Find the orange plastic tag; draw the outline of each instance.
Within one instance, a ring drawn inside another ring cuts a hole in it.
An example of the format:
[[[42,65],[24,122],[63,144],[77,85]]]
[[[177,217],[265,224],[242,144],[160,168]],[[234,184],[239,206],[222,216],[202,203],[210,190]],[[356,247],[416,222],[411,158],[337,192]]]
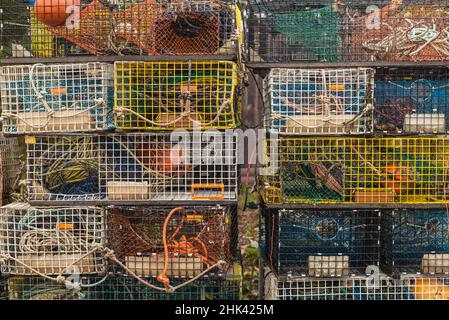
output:
[[[202,215],[187,215],[187,217],[186,217],[188,222],[196,222],[198,223],[203,221],[203,219]]]
[[[59,230],[73,230],[73,224],[70,224],[60,223],[58,224],[57,224],[56,228]]]
[[[188,85],[184,85],[181,87],[181,91],[184,92],[196,93],[198,91],[198,87],[196,85],[186,86]]]
[[[331,84],[333,85],[329,85],[328,88],[328,89],[333,91],[340,90],[345,90],[345,85],[343,84]]]
[[[51,90],[51,94],[54,95],[58,95],[67,94],[67,88],[52,88]]]

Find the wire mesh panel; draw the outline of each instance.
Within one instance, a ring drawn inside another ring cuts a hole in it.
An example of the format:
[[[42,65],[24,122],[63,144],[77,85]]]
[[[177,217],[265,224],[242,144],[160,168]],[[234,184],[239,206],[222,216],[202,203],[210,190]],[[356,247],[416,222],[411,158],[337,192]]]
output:
[[[237,46],[236,6],[217,0],[212,1],[200,0],[188,1],[184,0],[166,1],[140,0],[73,0],[54,2],[47,0],[32,0],[28,1],[12,0],[2,0],[1,9],[0,33],[2,38],[1,58],[48,57],[61,57],[88,54],[97,55],[197,55],[234,54]]]
[[[10,278],[8,282],[10,292],[8,297],[12,300],[105,300],[109,301],[132,300],[236,300],[240,299],[240,284],[239,277],[234,275],[227,275],[206,277],[192,283],[179,289],[174,292],[166,292],[152,289],[142,284],[132,277],[119,275],[114,276],[112,275],[107,278],[97,277],[81,277],[79,280],[81,290],[71,289],[63,285],[40,278],[32,277],[18,277]],[[156,280],[148,277],[147,281],[156,284]],[[183,280],[175,279],[173,282],[178,283]]]
[[[9,297],[8,286],[7,278],[5,277],[1,277],[0,275],[0,301],[3,300],[8,300]]]
[[[265,230],[261,230],[261,237],[264,241],[265,253],[273,271],[277,274],[295,276],[334,277],[347,276],[353,274],[366,274],[368,266],[379,267],[380,257],[380,211],[372,210],[333,211],[329,210],[287,210],[268,210],[264,212]]]
[[[123,272],[130,271],[139,277],[156,277],[158,282],[165,285],[172,283],[175,278],[198,278],[205,272],[213,272],[219,270],[226,270],[231,261],[231,219],[230,212],[224,207],[217,206],[215,207],[192,207],[188,208],[180,207],[112,207],[108,209],[108,245],[125,268],[118,267]]]
[[[239,110],[235,93],[238,82],[237,77],[237,65],[231,62],[219,61],[191,61],[187,62],[115,62],[115,120],[118,128],[127,129],[147,129],[158,130],[189,129],[205,129],[216,128],[223,129],[236,127]]]
[[[204,132],[202,137],[196,138],[187,133],[175,138],[168,134],[140,134],[116,135],[100,137],[100,144],[106,148],[108,156],[101,161],[100,172],[100,187],[106,201],[111,202],[161,201],[222,200],[237,200],[237,171],[236,140],[234,135],[225,135],[218,131]]]
[[[265,92],[265,100],[268,110],[269,117],[267,127],[279,132],[293,134],[334,134],[357,133],[367,133],[372,131],[372,124],[374,76],[374,69],[360,68],[358,69],[272,69],[264,82]]]
[[[418,68],[413,69],[379,68],[376,74],[376,83],[375,96],[376,102],[375,117],[376,129],[383,132],[392,133],[447,133],[449,126],[449,108],[447,108],[449,101],[449,74],[447,68],[434,68],[430,69]]]
[[[250,62],[265,63],[318,61],[325,62],[350,61],[432,61],[449,59],[449,43],[447,39],[449,3],[445,0],[435,1],[420,0],[400,1],[387,0],[361,1],[357,0],[341,1],[318,0],[303,2],[290,0],[284,1],[266,1],[250,0],[248,16],[248,54]]]
[[[98,136],[78,135],[63,137],[28,137],[28,195],[30,201],[74,201],[79,200],[96,202],[100,200],[113,203],[122,202],[130,203],[154,201],[233,200],[237,198],[237,177],[236,136],[226,135],[214,131],[195,138],[188,134],[183,134],[176,139],[169,135],[148,133],[121,135],[115,134]]]
[[[448,212],[443,209],[431,210],[396,210],[384,213],[382,220],[382,270],[389,273],[400,274],[406,273],[413,274],[419,273],[424,274],[449,274],[449,263]]]
[[[3,177],[2,176],[3,184],[3,199],[5,200],[9,198],[10,192],[12,188],[20,173],[20,169],[21,165],[20,160],[20,151],[19,142],[17,138],[6,138],[0,135],[0,155],[2,163]]]
[[[0,68],[3,129],[5,133],[66,132],[105,130],[114,127],[112,114],[113,96],[113,68],[111,64],[95,63],[85,63],[81,64],[49,65],[40,64],[16,66],[8,66]]]
[[[75,272],[85,274],[95,274],[105,271],[105,266],[98,247],[103,244],[105,235],[103,210],[93,207],[54,208],[34,208],[26,203],[13,203],[0,208],[0,255],[5,263],[2,267],[4,273],[18,275],[52,275],[71,274]]]
[[[449,140],[444,137],[423,138],[322,138],[318,139],[298,138],[271,139],[268,144],[269,167],[278,169],[261,177],[262,194],[267,204],[292,203],[316,203],[391,204],[395,203],[414,204],[447,203],[447,179]],[[271,145],[277,145],[278,153]]]

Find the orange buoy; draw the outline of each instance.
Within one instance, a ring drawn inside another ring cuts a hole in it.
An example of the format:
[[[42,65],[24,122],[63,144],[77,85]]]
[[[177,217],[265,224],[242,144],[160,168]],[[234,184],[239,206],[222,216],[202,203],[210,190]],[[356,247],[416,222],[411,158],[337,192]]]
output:
[[[34,9],[37,20],[49,26],[55,27],[63,25],[66,20],[70,15],[74,13],[75,7],[80,8],[80,0],[36,0],[34,5]]]

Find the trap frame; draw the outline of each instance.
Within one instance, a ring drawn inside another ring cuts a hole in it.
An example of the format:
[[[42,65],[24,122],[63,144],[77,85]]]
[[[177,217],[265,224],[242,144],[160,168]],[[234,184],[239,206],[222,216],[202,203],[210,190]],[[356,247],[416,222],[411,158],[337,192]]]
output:
[[[398,209],[382,213],[382,270],[395,276],[405,274],[444,275],[449,274],[449,264],[448,211],[442,208],[440,209],[426,210]]]
[[[425,0],[399,1],[393,0],[362,1],[358,0],[337,1],[321,0],[298,2],[293,0],[281,1],[267,1],[249,0],[247,28],[247,56],[250,63],[261,64],[319,62],[323,63],[387,61],[392,62],[439,61],[449,61],[449,43],[447,39],[449,13],[448,12],[449,2],[445,0],[429,2]]]
[[[112,109],[113,105],[113,65],[104,63],[79,63],[75,64],[56,64],[46,65],[42,64],[11,66],[0,67],[0,76],[2,108],[3,132],[7,134],[63,133],[72,132],[84,132],[105,130],[114,128]]]
[[[388,138],[322,138],[318,139],[296,138],[268,139],[266,168],[275,169],[260,178],[262,196],[266,204],[272,205],[281,204],[352,204],[356,205],[371,204],[420,204],[424,205],[449,203],[446,194],[449,145],[449,140],[445,137],[392,137]]]
[[[241,296],[241,283],[239,275],[225,274],[205,277],[174,292],[166,292],[152,289],[142,284],[132,277],[124,275],[108,275],[107,277],[89,276],[82,276],[79,280],[80,290],[67,288],[66,286],[40,278],[32,277],[13,277],[8,280],[10,300],[98,300],[111,301],[134,300],[238,300]],[[156,280],[148,277],[147,281],[156,284]],[[183,282],[179,279],[174,279],[175,283]]]
[[[87,135],[75,135],[63,137],[46,136],[29,137],[27,147],[28,157],[28,199],[36,204],[44,204],[50,201],[65,202],[77,201],[128,204],[155,202],[189,201],[235,201],[237,197],[238,167],[236,153],[236,135],[212,131],[203,133],[199,138],[191,138],[190,134],[180,136],[178,141],[174,141],[170,134],[137,133],[131,134]]]
[[[221,129],[234,128],[238,125],[240,110],[237,94],[238,78],[238,65],[229,61],[175,61],[153,62],[121,62],[115,62],[115,122],[118,129],[126,129],[167,130],[180,129]]]
[[[62,275],[75,273],[88,274],[98,274],[106,272],[106,266],[99,248],[104,244],[105,236],[105,217],[102,209],[94,207],[58,207],[35,208],[26,203],[13,203],[0,208],[0,255],[4,263],[1,267],[3,275],[38,275],[44,277],[50,275]]]
[[[114,251],[118,263],[111,262],[116,272],[131,274],[144,281],[146,277],[155,278],[159,284],[170,285],[174,279],[184,278],[191,279],[199,279],[211,273],[225,271],[232,262],[232,247],[238,240],[238,234],[233,232],[233,217],[236,213],[231,208],[218,206],[209,207],[121,207],[114,206],[107,209],[108,219],[108,247]]]
[[[365,275],[369,266],[379,267],[380,261],[380,226],[381,214],[379,210],[345,210],[341,211],[331,210],[281,210],[264,208],[263,213],[263,219],[260,237],[265,255],[272,271],[278,275],[321,277],[339,277],[353,275]]]
[[[443,277],[406,276],[400,279],[393,279],[381,274],[375,282],[371,278],[365,277],[351,277],[320,279],[312,278],[277,278],[272,274],[267,277],[265,289],[265,295],[268,300],[449,300],[449,278]]]
[[[235,55],[240,48],[241,14],[234,1],[184,0],[165,1],[143,0],[82,0],[70,8],[54,6],[55,17],[41,13],[42,8],[36,6],[33,0],[30,4],[14,0],[4,0],[5,5],[0,8],[0,37],[2,41],[0,48],[0,58],[18,59],[25,58],[50,58],[73,57],[88,55],[109,56],[181,55],[185,56],[206,55]],[[59,11],[67,10],[72,13],[67,18],[57,21]]]
[[[377,131],[395,134],[445,134],[449,132],[449,80],[449,70],[445,67],[438,68],[378,68],[376,74],[375,99],[376,99],[375,118],[375,126]]]
[[[268,116],[267,127],[280,133],[304,135],[361,134],[373,132],[374,76],[375,70],[370,68],[324,69],[285,69],[275,68],[270,71],[264,82],[264,98]]]

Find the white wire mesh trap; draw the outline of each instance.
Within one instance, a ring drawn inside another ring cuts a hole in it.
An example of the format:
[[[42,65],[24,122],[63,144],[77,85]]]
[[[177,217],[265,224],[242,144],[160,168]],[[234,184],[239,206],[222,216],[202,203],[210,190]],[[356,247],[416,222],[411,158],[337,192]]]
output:
[[[449,278],[441,277],[405,276],[399,279],[394,279],[381,274],[377,276],[363,277],[325,278],[304,278],[278,279],[272,273],[266,277],[265,286],[265,298],[268,300],[449,300]]]
[[[267,111],[267,127],[281,133],[310,135],[317,134],[344,134],[349,133],[360,134],[373,132],[373,111],[374,69],[367,68],[339,69],[277,69],[272,69],[264,81],[264,98]]]
[[[113,65],[104,63],[82,63],[78,64],[61,64],[47,65],[39,64],[31,65],[9,66],[1,67],[0,72],[3,132],[11,134],[58,132],[86,132],[113,128],[113,116],[112,112],[113,100]]]
[[[40,276],[70,274],[97,274],[105,271],[105,265],[99,249],[105,239],[105,217],[102,209],[94,207],[35,208],[26,203],[13,203],[0,208],[0,255],[3,261],[2,272],[6,274],[19,275],[36,275]]]
[[[236,136],[223,134],[217,131],[203,133],[199,139],[193,138],[189,141],[190,133],[183,137],[188,138],[180,143],[168,134],[139,133],[122,135],[116,134],[98,136],[80,135],[61,137],[28,137],[28,155],[27,159],[28,179],[28,196],[30,201],[96,201],[100,200],[113,203],[124,202],[129,203],[155,201],[216,200],[235,200],[237,196],[237,176]]]

